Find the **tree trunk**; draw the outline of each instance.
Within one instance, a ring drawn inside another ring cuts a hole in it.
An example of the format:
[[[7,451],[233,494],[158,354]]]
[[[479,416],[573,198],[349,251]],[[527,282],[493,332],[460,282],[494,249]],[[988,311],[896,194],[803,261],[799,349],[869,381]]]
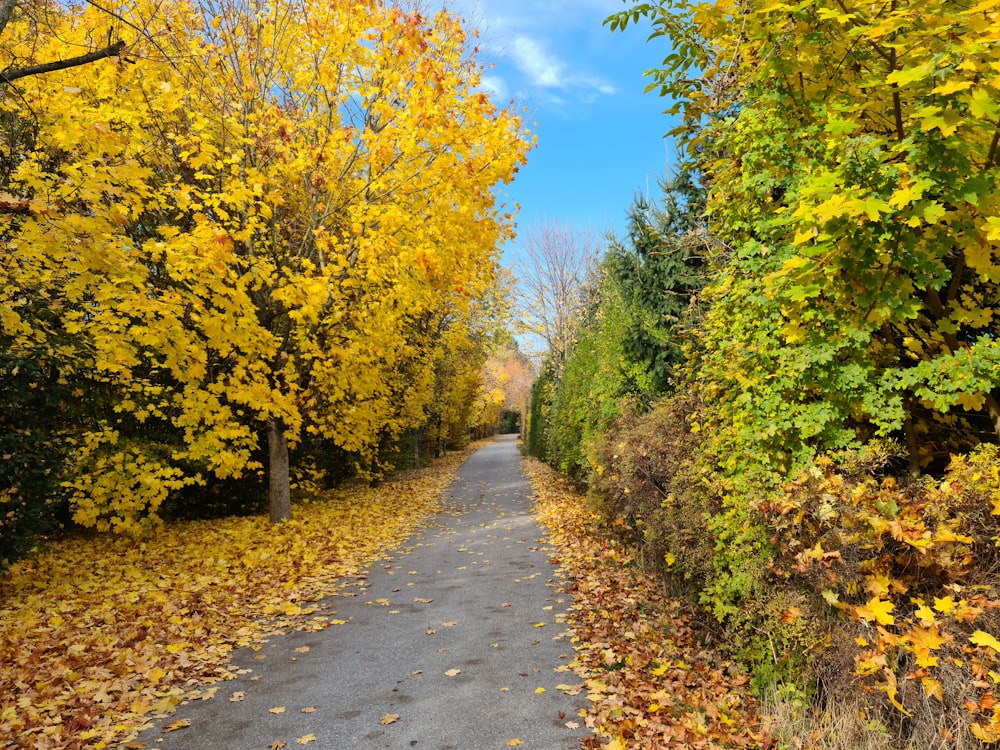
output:
[[[285,427],[281,420],[272,419],[267,422],[267,429],[269,453],[269,513],[271,522],[276,523],[291,519],[289,453],[287,438],[285,434]]]
[[[1000,440],[1000,401],[990,393],[985,393],[986,398],[985,405],[993,425],[995,433]]]

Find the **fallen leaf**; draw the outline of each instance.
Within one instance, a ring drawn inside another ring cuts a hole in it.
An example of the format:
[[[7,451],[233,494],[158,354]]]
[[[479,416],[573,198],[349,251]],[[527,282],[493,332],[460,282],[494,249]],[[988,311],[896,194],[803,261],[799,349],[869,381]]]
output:
[[[534,690],[535,694],[540,694],[546,692],[546,689],[543,687],[539,687]]]
[[[379,720],[379,724],[386,725],[394,723],[400,719],[400,715],[398,714],[385,713]]]
[[[191,725],[191,721],[186,719],[179,719],[165,725],[162,730],[163,733],[171,732],[180,729],[188,727]]]
[[[564,724],[565,727],[572,730],[577,730],[580,726],[580,724],[574,721],[569,721]]]
[[[511,747],[519,746],[523,744],[523,740],[516,738],[509,740],[506,744]]]
[[[781,622],[786,623],[790,623],[794,622],[802,616],[802,611],[798,607],[790,606],[784,611],[782,613],[780,617]]]
[[[308,744],[311,742],[315,742],[317,738],[315,734],[311,733],[302,736],[296,739],[297,744],[304,745]]]
[[[301,713],[309,714],[314,713],[317,711],[316,707],[312,706],[308,707],[305,707],[300,710]]]
[[[283,741],[273,741],[269,747],[269,750],[281,750],[287,746],[287,742]]]
[[[545,627],[546,623],[542,622],[537,622],[539,623],[535,623],[534,627],[538,628]]]
[[[456,676],[461,673],[461,669],[454,668],[446,671],[444,673],[445,676],[452,677]]]
[[[432,635],[436,634],[436,630],[434,629],[428,629],[426,632],[427,635]]]
[[[308,646],[304,646],[294,649],[298,653],[305,653],[310,651],[310,647]]]
[[[235,691],[229,699],[229,702],[237,702],[241,701],[245,699],[245,693],[241,691]]]
[[[969,639],[969,641],[978,646],[984,646],[990,648],[1000,654],[1000,642],[993,636],[981,630],[976,630]]]
[[[413,602],[422,603],[431,603],[434,599],[430,598],[415,597]]]
[[[442,623],[442,627],[452,627],[458,624],[454,621],[450,621]]]
[[[269,709],[268,710],[269,713],[276,714],[281,714],[285,712],[286,708],[282,706],[283,707],[276,707]]]

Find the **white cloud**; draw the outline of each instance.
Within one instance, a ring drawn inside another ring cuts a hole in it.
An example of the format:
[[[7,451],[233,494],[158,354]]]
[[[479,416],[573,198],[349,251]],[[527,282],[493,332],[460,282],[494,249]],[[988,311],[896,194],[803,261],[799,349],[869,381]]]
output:
[[[527,76],[533,85],[548,88],[565,88],[566,84],[564,76],[565,63],[549,53],[535,40],[522,36],[518,36],[512,42],[510,50],[514,62],[518,69]]]
[[[494,102],[501,103],[505,101],[509,98],[506,82],[498,76],[482,76],[479,88],[484,91],[490,94]]]
[[[553,54],[540,42],[527,36],[519,35],[514,38],[506,51],[510,56],[515,66],[528,80],[529,85],[549,91],[576,92],[584,102],[589,103],[595,100],[597,94],[610,96],[616,93],[616,88],[600,77],[572,74],[570,65],[559,57]]]

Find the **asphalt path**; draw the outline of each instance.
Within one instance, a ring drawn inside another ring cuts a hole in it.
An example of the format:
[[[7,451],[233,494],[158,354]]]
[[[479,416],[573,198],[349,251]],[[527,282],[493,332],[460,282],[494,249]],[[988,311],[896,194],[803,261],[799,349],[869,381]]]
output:
[[[503,436],[476,452],[460,469],[444,498],[445,511],[402,548],[322,603],[332,625],[316,632],[297,632],[273,638],[258,649],[241,649],[233,655],[240,677],[220,684],[211,699],[189,701],[138,738],[149,748],[235,750],[305,747],[342,750],[361,748],[472,750],[515,747],[560,750],[577,748],[586,731],[578,714],[584,697],[567,695],[556,686],[580,682],[567,667],[574,653],[565,620],[570,599],[545,547],[542,530],[531,513],[531,485],[521,470],[514,436]],[[181,719],[191,725],[164,733],[164,727]]]

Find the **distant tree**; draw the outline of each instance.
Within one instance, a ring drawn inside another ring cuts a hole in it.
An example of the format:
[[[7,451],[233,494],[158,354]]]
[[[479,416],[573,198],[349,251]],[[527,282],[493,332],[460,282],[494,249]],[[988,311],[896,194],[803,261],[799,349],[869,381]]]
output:
[[[578,229],[555,221],[530,226],[524,234],[524,258],[514,266],[519,282],[520,314],[530,333],[539,336],[547,347],[549,357],[560,367],[570,343],[575,325],[584,307],[586,282],[596,264],[600,254],[600,244],[591,231]]]

